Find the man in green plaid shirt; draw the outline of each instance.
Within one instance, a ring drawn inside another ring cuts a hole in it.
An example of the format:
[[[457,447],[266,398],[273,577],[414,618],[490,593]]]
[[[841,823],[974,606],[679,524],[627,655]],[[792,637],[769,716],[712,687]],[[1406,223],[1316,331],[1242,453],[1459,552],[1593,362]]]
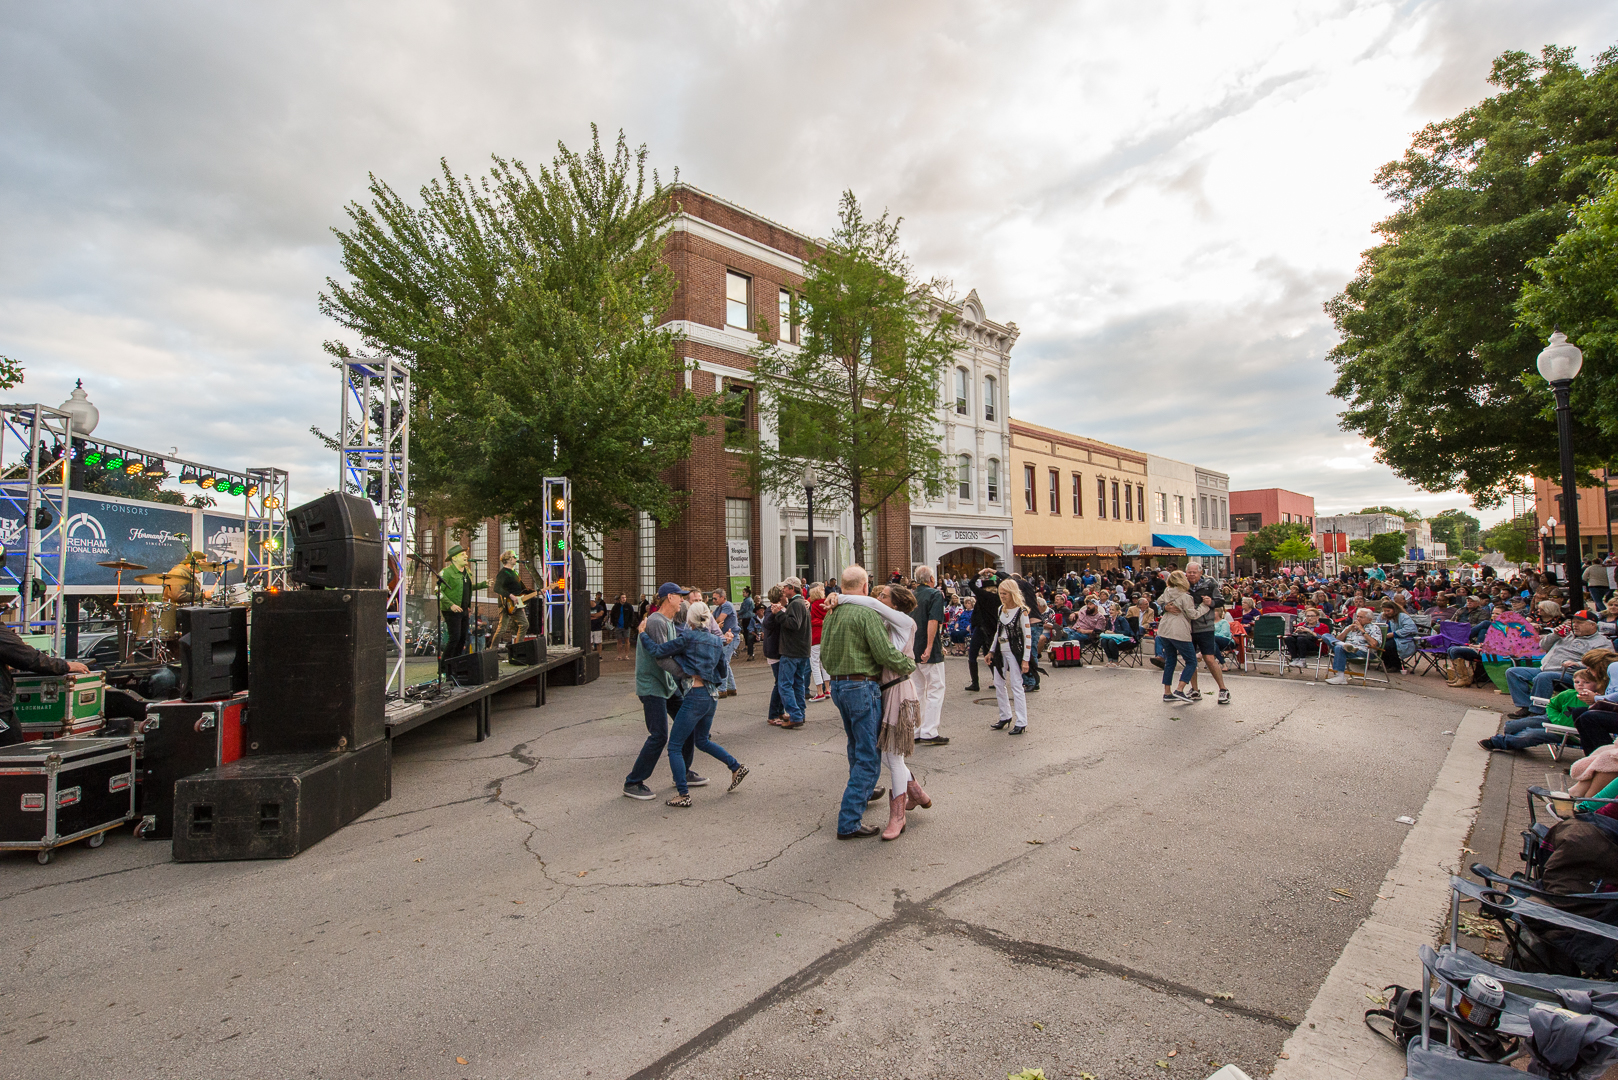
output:
[[[876,612],[851,604],[839,604],[828,613],[822,627],[821,662],[831,681],[831,695],[844,723],[850,774],[839,812],[838,837],[845,840],[877,834],[879,828],[862,824],[861,818],[880,772],[878,741],[882,719],[881,676],[884,667],[905,676],[915,668],[914,660],[895,649],[888,637],[887,625]],[[862,567],[850,566],[841,573],[842,592],[851,595],[868,595],[868,575]]]

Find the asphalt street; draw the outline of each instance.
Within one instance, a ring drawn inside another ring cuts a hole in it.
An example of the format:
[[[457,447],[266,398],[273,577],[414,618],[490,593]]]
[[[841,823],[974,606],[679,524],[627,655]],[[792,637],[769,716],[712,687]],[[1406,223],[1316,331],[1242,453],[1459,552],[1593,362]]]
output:
[[[0,1077],[1001,1077],[1024,1066],[1079,1080],[1205,1076],[1225,1062],[1264,1076],[1372,901],[1429,789],[1466,707],[1397,689],[1327,687],[1299,678],[1233,678],[1234,704],[1164,707],[1155,670],[1059,669],[1046,676],[1025,737],[992,731],[993,696],[964,694],[964,661],[951,659],[943,747],[918,747],[911,765],[936,801],[897,842],[836,840],[834,815],[846,772],[843,732],[831,703],[812,704],[808,726],[792,733],[765,725],[765,664],[740,664],[741,695],[720,702],[715,737],[753,770],[737,792],[725,793],[722,766],[699,755],[697,769],[715,777],[688,809],[669,809],[666,762],[653,779],[658,801],[623,799],[620,784],[645,733],[631,675],[618,663],[591,686],[552,689],[542,710],[521,690],[496,703],[493,741],[474,743],[471,714],[449,717],[397,741],[392,801],[291,861],[180,865],[166,845],[117,834],[98,851],[76,846],[42,868],[28,854],[0,857],[0,918],[12,953],[0,983]]]

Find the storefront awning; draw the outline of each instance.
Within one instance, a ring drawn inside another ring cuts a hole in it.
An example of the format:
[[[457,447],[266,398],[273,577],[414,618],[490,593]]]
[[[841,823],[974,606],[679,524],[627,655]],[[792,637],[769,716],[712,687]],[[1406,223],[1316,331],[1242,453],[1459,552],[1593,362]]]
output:
[[[1181,548],[1189,555],[1200,556],[1225,557],[1224,553],[1206,544],[1194,536],[1171,534],[1153,534],[1152,538],[1154,546]]]

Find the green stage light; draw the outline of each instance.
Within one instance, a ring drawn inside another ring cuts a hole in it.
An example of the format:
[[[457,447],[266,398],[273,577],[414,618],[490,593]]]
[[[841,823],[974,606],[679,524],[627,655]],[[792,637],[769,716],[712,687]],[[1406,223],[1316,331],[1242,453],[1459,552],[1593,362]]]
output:
[[[124,467],[126,463],[124,458],[120,455],[115,454],[108,457],[105,461],[105,468],[109,471],[121,471]]]
[[[245,490],[245,485],[239,481],[235,481],[230,485],[229,492],[232,496],[240,496],[244,494]]]
[[[84,456],[84,463],[88,466],[99,466],[106,457],[100,450],[96,450],[90,452]]]

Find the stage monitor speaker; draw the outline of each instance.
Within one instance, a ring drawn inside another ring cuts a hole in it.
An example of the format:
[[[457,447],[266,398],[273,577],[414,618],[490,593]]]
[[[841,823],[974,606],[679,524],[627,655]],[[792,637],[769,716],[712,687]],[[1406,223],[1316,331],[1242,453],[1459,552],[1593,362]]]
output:
[[[242,758],[244,710],[248,699],[244,693],[226,701],[201,702],[167,701],[149,703],[140,731],[142,737],[139,812],[143,819],[136,833],[145,840],[171,839],[174,828],[174,789],[179,780]]]
[[[386,595],[380,588],[312,591],[261,592],[254,595],[250,665],[251,705],[247,753],[278,754],[356,750],[384,737],[387,651]]]
[[[384,550],[375,508],[368,500],[342,493],[331,493],[287,512],[293,547],[289,577],[292,581],[318,588],[383,588]]]
[[[175,788],[174,859],[179,862],[213,861],[293,857],[391,797],[391,744],[385,738],[355,752],[281,755],[249,758],[179,780]]]
[[[499,652],[493,649],[464,654],[444,661],[445,675],[458,686],[481,685],[495,681],[499,674]]]
[[[525,666],[538,664],[546,660],[546,643],[543,637],[535,636],[510,643],[508,650],[508,659],[511,664]]]
[[[179,695],[188,702],[226,698],[248,688],[247,607],[180,607],[177,614],[180,662]]]

